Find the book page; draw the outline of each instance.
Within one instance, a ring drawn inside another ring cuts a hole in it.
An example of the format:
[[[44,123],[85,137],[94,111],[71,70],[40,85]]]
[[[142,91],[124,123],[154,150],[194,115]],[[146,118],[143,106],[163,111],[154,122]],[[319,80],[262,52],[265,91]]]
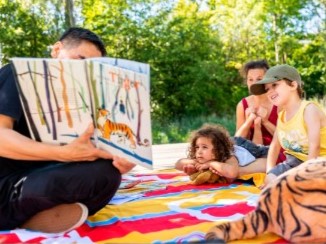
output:
[[[130,161],[151,169],[153,164],[152,161],[152,139],[150,109],[149,65],[130,61],[124,61],[124,68],[117,66],[111,65],[111,62],[107,62],[108,58],[103,58],[104,62],[100,62],[99,59],[95,60],[88,60],[89,70],[91,71],[89,80],[91,81],[93,104],[97,113],[95,118],[98,138],[100,147],[109,151],[114,154],[121,155]],[[146,72],[142,73],[133,71],[146,68]],[[128,65],[125,64],[130,64],[131,69],[127,69]],[[136,67],[139,63],[139,68]]]
[[[152,168],[152,142],[150,108],[149,65],[127,60],[123,60],[117,63],[123,64],[123,68],[112,64],[115,59],[103,58],[84,60],[69,60],[29,58],[13,58],[12,61],[17,79],[17,86],[28,125],[33,139],[44,142],[63,145],[68,143],[75,139],[85,131],[92,123],[95,129],[94,144],[100,148],[150,169]]]
[[[70,142],[84,132],[89,125],[93,123],[91,111],[90,96],[87,80],[87,75],[85,61],[79,60],[38,59],[36,58],[14,58],[12,60],[17,78],[17,84],[22,104],[28,125],[33,139],[54,144],[65,144]]]

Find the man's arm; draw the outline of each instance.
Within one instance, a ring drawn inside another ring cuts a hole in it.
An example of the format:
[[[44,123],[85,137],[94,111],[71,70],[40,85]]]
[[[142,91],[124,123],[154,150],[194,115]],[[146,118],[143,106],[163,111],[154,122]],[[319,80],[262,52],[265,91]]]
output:
[[[112,159],[112,154],[96,148],[92,143],[90,138],[93,134],[94,128],[91,126],[78,138],[69,144],[64,146],[52,145],[35,141],[29,138],[24,136],[13,130],[14,120],[8,116],[0,115],[0,156],[3,157],[19,160],[33,160],[39,161],[54,160],[63,162],[84,161],[92,161],[98,158]]]

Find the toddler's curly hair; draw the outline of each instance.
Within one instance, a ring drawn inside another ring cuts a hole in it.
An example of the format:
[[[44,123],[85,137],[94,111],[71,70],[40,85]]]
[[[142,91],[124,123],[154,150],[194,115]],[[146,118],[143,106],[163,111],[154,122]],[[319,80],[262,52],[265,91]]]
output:
[[[204,124],[199,130],[193,131],[190,137],[190,145],[188,151],[188,158],[194,159],[196,151],[196,142],[198,138],[203,137],[211,139],[214,151],[215,159],[220,162],[224,162],[231,157],[234,151],[234,144],[230,136],[228,131],[222,126],[218,124]]]

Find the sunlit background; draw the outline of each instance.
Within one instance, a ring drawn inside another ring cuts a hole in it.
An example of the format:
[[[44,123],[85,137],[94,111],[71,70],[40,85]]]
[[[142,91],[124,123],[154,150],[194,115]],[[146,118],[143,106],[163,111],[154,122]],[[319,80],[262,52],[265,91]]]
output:
[[[295,66],[300,72],[303,78],[306,98],[318,100],[326,106],[326,17],[326,0],[174,0],[74,0],[0,0],[0,65],[6,64],[10,57],[18,56],[37,57],[48,57],[51,46],[65,29],[71,26],[80,26],[88,28],[100,35],[105,43],[109,56],[129,59],[149,63],[151,67],[151,100],[154,143],[184,142],[190,130],[197,128],[204,122],[222,123],[233,135],[235,127],[235,108],[238,101],[249,93],[238,70],[248,60],[266,59],[270,65],[285,63]]]

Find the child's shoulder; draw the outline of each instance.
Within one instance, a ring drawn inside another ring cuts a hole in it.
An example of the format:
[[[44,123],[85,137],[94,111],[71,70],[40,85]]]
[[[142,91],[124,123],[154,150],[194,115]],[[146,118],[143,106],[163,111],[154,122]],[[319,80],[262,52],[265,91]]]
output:
[[[305,112],[314,111],[316,112],[325,114],[326,112],[325,113],[325,108],[319,103],[315,101],[311,100],[304,100],[303,102],[303,106],[305,110]]]
[[[314,101],[306,101],[306,104],[304,108],[304,114],[305,120],[311,120],[309,121],[317,120],[326,121],[326,115],[325,108],[320,104]],[[321,123],[324,124],[324,123],[325,122]]]

